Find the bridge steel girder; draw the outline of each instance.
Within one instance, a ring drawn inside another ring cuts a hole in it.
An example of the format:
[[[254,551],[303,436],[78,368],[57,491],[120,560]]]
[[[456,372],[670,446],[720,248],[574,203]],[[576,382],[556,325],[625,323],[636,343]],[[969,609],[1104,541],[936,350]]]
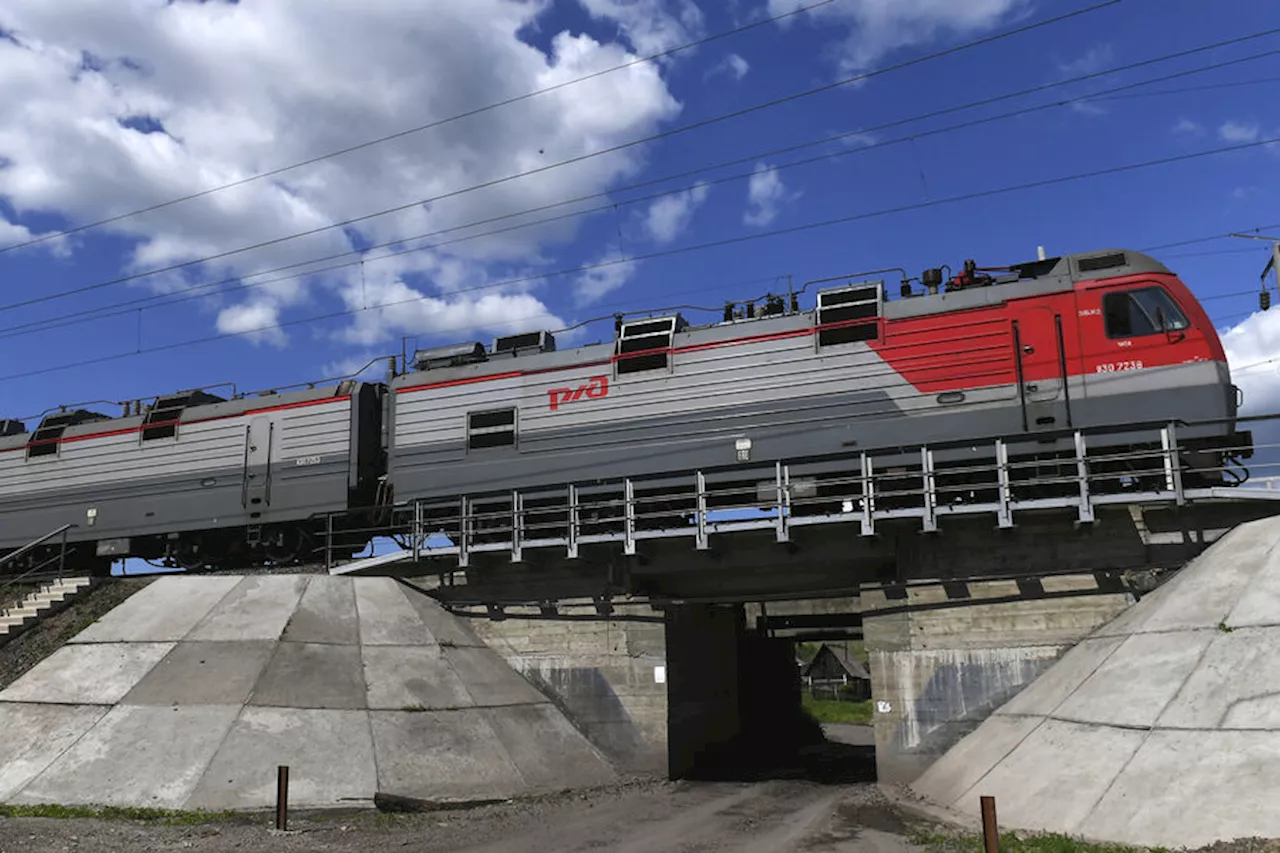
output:
[[[1012,528],[999,528],[987,515],[946,518],[936,533],[924,534],[909,520],[881,522],[874,537],[860,536],[856,523],[795,528],[788,542],[777,542],[770,531],[744,531],[712,538],[708,549],[698,551],[688,539],[656,539],[638,542],[635,555],[625,555],[616,544],[582,545],[577,559],[567,559],[550,551],[530,552],[517,564],[501,553],[473,554],[467,567],[452,574],[465,582],[441,585],[431,594],[453,604],[532,604],[555,599],[637,597],[652,601],[796,599],[856,593],[863,585],[922,580],[954,580],[1018,576],[1037,577],[1088,571],[1143,571],[1181,567],[1233,526],[1280,512],[1278,503],[1244,501],[1144,507],[1098,506],[1094,523],[1081,525],[1072,509],[1023,511]],[[444,573],[439,563],[418,562],[388,567],[386,571],[405,578]]]

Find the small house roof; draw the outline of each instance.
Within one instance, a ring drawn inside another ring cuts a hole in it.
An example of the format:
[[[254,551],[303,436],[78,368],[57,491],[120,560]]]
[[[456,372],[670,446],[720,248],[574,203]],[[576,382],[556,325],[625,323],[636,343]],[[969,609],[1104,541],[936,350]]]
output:
[[[871,676],[864,666],[842,646],[835,646],[824,644],[818,651],[812,661],[805,670],[806,676],[821,659],[825,653],[833,657],[847,674],[852,678],[871,680]]]

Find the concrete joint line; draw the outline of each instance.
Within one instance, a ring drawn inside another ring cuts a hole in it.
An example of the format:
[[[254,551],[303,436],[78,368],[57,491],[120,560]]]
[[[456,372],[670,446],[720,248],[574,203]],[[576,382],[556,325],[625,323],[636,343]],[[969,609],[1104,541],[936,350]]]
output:
[[[86,728],[84,732],[69,743],[66,748],[58,752],[46,767],[20,787],[11,792],[8,798],[11,801],[42,778],[47,772],[55,766],[62,757],[77,746],[79,742],[90,734],[110,712],[112,706],[103,706],[97,705],[92,707],[105,708],[93,723]],[[65,705],[70,703],[41,703],[45,704],[56,704]]]
[[[1233,700],[1222,714],[1217,723],[1216,730],[1267,730],[1252,727],[1245,729],[1227,729],[1224,724],[1226,719],[1235,708],[1242,703],[1280,696],[1280,691],[1267,691],[1261,693],[1243,697]]]
[[[1076,693],[1124,643],[1121,642],[1110,652],[1103,657],[1076,686],[1053,707],[1048,714],[1040,715],[1009,715],[1011,716],[1040,717],[1040,722],[1019,739],[994,762],[989,764],[987,768],[975,782],[966,789],[962,797],[973,791],[999,766],[1019,747],[1048,721],[1059,719],[1054,716],[1054,712]],[[1090,807],[1090,814],[1095,805]],[[1079,647],[1078,643],[1071,648]],[[960,802],[958,797],[954,802]],[[1061,656],[1058,661],[1062,660]]]
[[[1145,729],[1142,738],[1138,745],[1111,779],[1101,793],[1092,803],[1079,822],[1075,826],[1083,825],[1092,815],[1099,805],[1124,775],[1131,763],[1142,750],[1154,731],[1156,731],[1160,720],[1168,709],[1176,701],[1186,687],[1192,675],[1203,663],[1209,649],[1213,645],[1212,641],[1205,645],[1199,654],[1194,665],[1183,679],[1177,691],[1164,704],[1154,718],[1152,726]],[[1122,642],[1115,649],[1117,650],[1126,643]]]

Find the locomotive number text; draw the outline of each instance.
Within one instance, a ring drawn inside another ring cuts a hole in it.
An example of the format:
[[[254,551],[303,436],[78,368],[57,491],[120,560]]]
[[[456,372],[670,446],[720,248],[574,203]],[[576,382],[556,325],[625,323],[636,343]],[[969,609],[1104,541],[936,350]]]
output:
[[[609,394],[609,382],[607,376],[593,377],[586,383],[576,388],[557,388],[548,390],[550,411],[555,411],[564,403],[579,401],[584,398],[595,399],[604,397]]]
[[[321,456],[317,455],[298,457],[295,461],[295,466],[303,466],[316,465],[321,462]]]
[[[1137,370],[1143,369],[1143,362],[1139,360],[1130,360],[1111,363],[1105,363],[1097,365],[1096,372],[1103,373]]]

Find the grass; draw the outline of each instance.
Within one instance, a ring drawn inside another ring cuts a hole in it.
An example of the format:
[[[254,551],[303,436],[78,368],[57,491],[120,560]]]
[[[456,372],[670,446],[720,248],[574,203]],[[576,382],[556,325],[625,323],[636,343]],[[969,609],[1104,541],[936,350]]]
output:
[[[802,708],[819,723],[844,723],[865,724],[871,722],[873,713],[871,700],[853,702],[825,699],[815,699],[805,693],[802,697]]]
[[[244,818],[245,814],[229,811],[218,812],[196,811],[181,811],[147,808],[110,806],[98,808],[82,806],[67,806],[52,804],[36,804],[32,805],[0,805],[0,817],[9,818],[90,819],[115,820],[127,820],[162,823],[168,825],[193,825],[211,822]]]
[[[1091,843],[1060,834],[1041,834],[1006,831],[1000,833],[999,846],[1000,853],[1169,853],[1165,848],[1141,848],[1117,844]],[[974,833],[944,833],[934,829],[915,829],[910,836],[910,842],[926,849],[930,853],[982,853],[984,847],[982,835]]]

